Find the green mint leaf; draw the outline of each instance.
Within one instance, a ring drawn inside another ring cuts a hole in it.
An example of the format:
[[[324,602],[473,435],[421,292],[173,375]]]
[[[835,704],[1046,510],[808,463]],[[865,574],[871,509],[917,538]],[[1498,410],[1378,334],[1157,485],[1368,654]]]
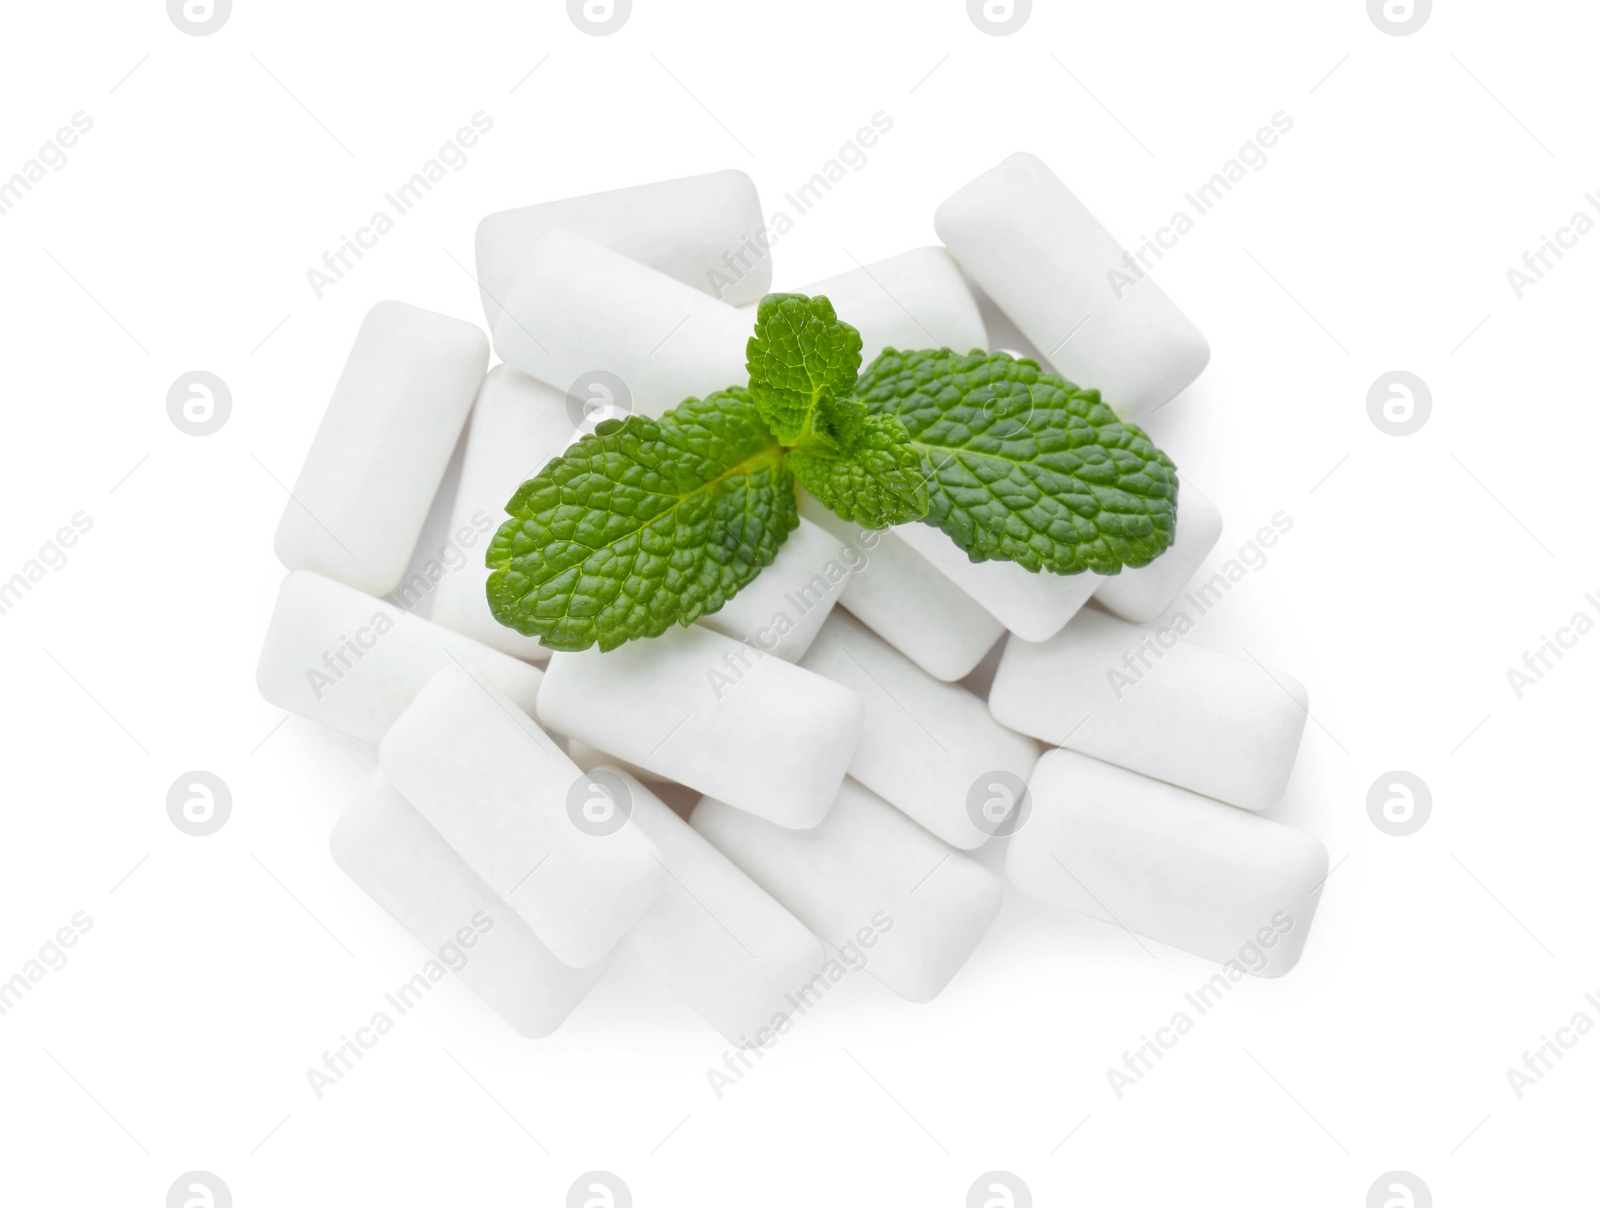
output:
[[[928,514],[929,496],[921,452],[909,445],[905,426],[888,415],[870,415],[861,403],[854,404],[860,411],[850,432],[847,455],[833,457],[804,448],[791,451],[785,460],[800,485],[838,516],[869,528],[883,528],[920,519]]]
[[[876,415],[894,416],[905,425],[911,446],[922,455],[929,486],[928,523],[941,528],[974,561],[1011,560],[1035,572],[1116,574],[1121,568],[1145,566],[1172,544],[1179,487],[1175,466],[1138,427],[1120,421],[1095,390],[1084,390],[1032,362],[1001,353],[957,353],[951,350],[899,352],[889,348],[862,375],[855,392]]]
[[[518,489],[487,551],[489,605],[498,621],[556,650],[613,649],[631,639],[654,636],[718,610],[768,564],[798,521],[793,478],[779,446],[746,389],[737,387],[684,403],[656,420],[637,415],[602,423]]]
[[[806,445],[815,425],[815,413],[830,400],[850,398],[860,365],[862,344],[858,330],[839,321],[829,299],[795,294],[769,294],[759,302],[754,336],[747,343],[747,366],[750,376],[750,391],[763,418],[779,441],[786,445]]]
[[[776,293],[761,300],[754,335],[746,346],[751,394],[778,440],[791,448],[786,462],[801,485],[840,516],[874,529],[926,516],[928,498],[920,451],[907,447],[904,427],[887,416],[874,417],[852,394],[860,364],[862,342],[859,331],[838,319],[828,298]]]

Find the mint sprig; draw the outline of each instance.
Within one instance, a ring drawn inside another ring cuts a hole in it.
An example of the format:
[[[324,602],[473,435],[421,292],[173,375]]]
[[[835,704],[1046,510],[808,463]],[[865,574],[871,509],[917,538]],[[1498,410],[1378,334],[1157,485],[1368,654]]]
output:
[[[872,529],[924,519],[944,530],[975,561],[1006,558],[1034,571],[1115,573],[1123,566],[1144,566],[1172,543],[1178,483],[1172,462],[1136,427],[1121,423],[1098,395],[1006,354],[886,351],[859,377],[862,340],[825,298],[777,293],[762,299],[747,353],[749,383],[685,402],[656,420],[637,415],[600,424],[518,489],[487,552],[489,604],[498,621],[556,650],[609,649],[715,612],[770,564],[797,521],[796,484],[845,519]]]
[[[888,349],[862,375],[856,389],[874,414],[897,418],[909,432],[909,445],[921,454],[929,486],[928,523],[941,528],[973,561],[1010,560],[1029,570],[1068,575],[1089,571],[1108,575],[1146,565],[1171,545],[1175,532],[1178,483],[1175,464],[1136,426],[1121,421],[1095,390],[1084,390],[1030,361],[1001,352],[960,354],[949,349],[904,352]]]

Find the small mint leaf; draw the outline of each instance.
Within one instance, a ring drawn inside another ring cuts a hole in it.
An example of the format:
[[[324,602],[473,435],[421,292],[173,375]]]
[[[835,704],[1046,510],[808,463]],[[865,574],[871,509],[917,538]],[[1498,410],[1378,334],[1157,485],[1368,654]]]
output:
[[[854,398],[823,398],[812,412],[807,429],[799,437],[797,448],[827,456],[840,456],[853,448],[859,438],[869,414],[865,404]]]
[[[761,415],[779,441],[786,445],[801,444],[814,423],[814,414],[826,401],[850,397],[860,367],[862,343],[858,330],[838,320],[830,301],[825,297],[812,298],[796,294],[771,294],[763,298],[758,306],[755,333],[747,343],[747,366],[750,376],[750,390]]]
[[[1144,567],[1173,543],[1179,489],[1175,465],[1138,427],[1122,422],[1094,390],[1084,390],[1029,361],[1001,353],[957,353],[951,350],[900,352],[888,348],[861,376],[855,391],[875,415],[894,416],[906,426],[910,447],[920,452],[928,480],[929,506],[926,522],[942,529],[973,561],[1010,560],[1033,572],[1117,574],[1123,567]]]
[[[828,455],[801,448],[790,451],[785,460],[799,484],[837,515],[868,528],[877,529],[921,519],[928,513],[929,497],[921,453],[910,445],[905,427],[890,416],[865,414],[864,407],[855,425],[848,451],[840,455]]]
[[[510,517],[492,538],[487,554],[489,607],[499,621],[555,650],[612,649],[631,639],[654,636],[716,611],[774,560],[781,544],[798,524],[793,476],[747,389],[738,387],[684,403],[656,420],[637,415],[604,422],[520,487],[506,507]]]

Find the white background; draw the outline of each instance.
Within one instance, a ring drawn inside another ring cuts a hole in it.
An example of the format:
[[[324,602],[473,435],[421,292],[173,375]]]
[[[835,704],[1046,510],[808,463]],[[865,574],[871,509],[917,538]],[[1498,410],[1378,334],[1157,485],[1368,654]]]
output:
[[[1046,3],[1011,37],[979,33],[958,0],[778,3],[642,0],[617,35],[585,36],[555,0],[441,3],[238,0],[227,26],[207,38],[178,33],[158,0],[7,5],[0,45],[0,177],[10,176],[78,110],[95,126],[0,223],[0,320],[8,386],[0,461],[0,578],[9,577],[80,510],[94,527],[1,622],[8,791],[0,865],[0,978],[11,976],[78,910],[94,919],[69,958],[0,1020],[0,1202],[157,1205],[182,1171],[215,1170],[241,1205],[560,1204],[575,1175],[600,1167],[626,1178],[638,1204],[959,1205],[980,1172],[1013,1170],[1044,1204],[1360,1205],[1383,1171],[1415,1171],[1441,1205],[1574,1202],[1591,1179],[1600,1037],[1590,1035],[1519,1101],[1504,1074],[1600,991],[1593,930],[1595,676],[1600,636],[1589,636],[1519,701],[1504,673],[1600,589],[1593,551],[1594,299],[1600,235],[1590,235],[1519,301],[1505,273],[1600,188],[1593,124],[1594,6],[1443,0],[1419,34],[1386,37],[1357,0],[1304,3]],[[319,1102],[305,1077],[425,956],[332,867],[325,838],[375,755],[261,701],[252,670],[278,579],[271,533],[362,314],[387,297],[482,321],[469,268],[477,219],[512,205],[732,166],[754,176],[769,214],[880,109],[894,130],[777,248],[777,283],[790,287],[931,241],[934,205],[1014,149],[1036,151],[1126,244],[1155,229],[1280,109],[1295,127],[1155,271],[1213,344],[1211,368],[1146,426],[1228,519],[1214,564],[1282,509],[1295,528],[1196,634],[1295,673],[1310,686],[1313,717],[1281,819],[1315,832],[1336,861],[1302,964],[1285,980],[1246,982],[1119,1100],[1105,1075],[1213,972],[1204,961],[1012,898],[987,942],[941,999],[919,1007],[852,977],[719,1102],[704,1076],[727,1045],[627,956],[552,1039],[518,1041],[459,986],[446,983]],[[304,275],[480,109],[495,126],[455,172],[319,302]],[[1366,788],[1389,769],[1410,769],[1432,787],[1433,817],[1408,839],[1382,835],[1365,815]],[[232,787],[233,817],[214,837],[186,837],[165,816],[167,786],[198,767]],[[235,410],[222,431],[197,440],[167,420],[167,385],[197,367],[229,383]],[[1427,380],[1434,412],[1416,436],[1385,436],[1366,417],[1367,386],[1395,367]]]

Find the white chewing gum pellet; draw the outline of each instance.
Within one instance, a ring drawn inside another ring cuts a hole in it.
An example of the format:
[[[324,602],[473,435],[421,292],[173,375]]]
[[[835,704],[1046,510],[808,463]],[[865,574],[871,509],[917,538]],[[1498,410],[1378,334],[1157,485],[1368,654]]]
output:
[[[863,709],[860,698],[845,687],[697,625],[673,628],[658,637],[628,642],[615,650],[553,653],[540,694],[539,719],[552,730],[588,743],[679,784],[721,798],[788,828],[816,826],[831,806],[857,742]]]
[[[452,538],[465,543],[470,534],[475,554],[464,568],[447,573],[435,589],[432,618],[437,622],[509,654],[543,664],[550,653],[535,639],[499,623],[489,609],[486,592],[487,573],[482,554],[489,540],[507,518],[506,505],[521,484],[538,473],[549,459],[563,452],[578,434],[564,393],[502,364],[490,371],[473,409],[450,528]]]
[[[609,772],[630,796],[633,822],[655,843],[671,878],[659,899],[627,935],[622,946],[656,974],[696,1012],[731,1042],[743,1046],[769,1043],[766,1031],[793,1009],[788,999],[821,971],[826,959],[817,937],[641,783],[615,769],[596,769],[597,778]]]
[[[1049,359],[1043,355],[999,307],[972,279],[969,274],[963,273],[963,279],[977,306],[988,336],[990,351],[1005,351],[1017,359],[1032,359],[1042,367],[1049,368]]]
[[[828,297],[840,319],[861,331],[863,342],[863,368],[871,364],[885,347],[908,350],[949,347],[963,353],[987,348],[987,334],[977,306],[955,262],[942,247],[928,245],[814,283],[795,291],[807,295]]]
[[[1026,734],[1250,810],[1268,809],[1282,797],[1308,716],[1306,690],[1296,679],[1252,662],[1193,644],[1176,630],[1151,631],[1119,620],[1097,609],[1086,609],[1052,640],[1042,643],[1009,640],[989,695],[989,707],[1000,723]]]
[[[756,301],[770,290],[771,254],[756,241],[764,226],[755,183],[742,171],[725,170],[541,203],[490,214],[481,221],[476,236],[477,272],[489,325],[495,326],[515,282],[525,274],[532,250],[545,235],[559,227],[574,231],[664,274],[735,306]]]
[[[745,348],[753,329],[750,314],[584,237],[558,229],[535,245],[494,329],[494,347],[503,360],[534,377],[567,392],[582,376],[601,371],[615,376],[621,384],[619,407],[656,418],[688,399],[749,382]]]
[[[387,780],[438,830],[469,866],[515,909],[560,961],[582,969],[601,961],[660,894],[667,879],[655,847],[626,817],[594,792],[588,778],[540,729],[505,698],[458,666],[442,672],[420,694],[380,742],[379,763]]]
[[[944,841],[961,850],[972,850],[986,842],[1006,820],[1037,760],[1036,743],[996,723],[983,701],[963,687],[934,679],[846,614],[831,616],[800,665],[853,689],[865,703],[865,721],[848,774]],[[1010,784],[1008,793],[992,788],[995,783]]]
[[[911,1001],[926,1002],[937,996],[970,956],[1001,909],[1003,894],[1000,878],[928,833],[886,802],[852,780],[847,780],[824,823],[807,831],[788,831],[712,798],[703,798],[690,817],[692,825],[803,923],[843,952],[848,947],[885,986]]]
[[[511,908],[498,898],[424,818],[379,773],[374,775],[332,828],[330,847],[334,862],[427,950],[522,1035],[537,1038],[550,1034],[563,1022],[608,967],[604,960],[586,969],[574,969],[559,961]],[[408,982],[390,997],[409,1001]]]
[[[968,675],[1005,631],[1003,626],[893,531],[869,530],[839,518],[806,493],[800,496],[800,514],[844,541],[850,572],[839,601],[843,607],[934,678],[952,682]]]
[[[1142,623],[1161,617],[1182,592],[1220,537],[1223,526],[1222,516],[1214,504],[1187,483],[1180,483],[1175,536],[1172,546],[1145,567],[1133,569],[1124,568],[1119,574],[1103,578],[1093,597],[1109,611],[1127,621]]]
[[[719,610],[700,619],[699,623],[714,631],[793,663],[803,656],[830,614],[850,574],[851,560],[842,542],[822,527],[801,518],[798,528],[788,535],[774,562]]]
[[[1104,578],[1089,572],[1067,575],[1029,571],[1014,562],[997,560],[974,562],[940,529],[920,522],[898,526],[895,533],[985,609],[1008,631],[1033,642],[1045,640],[1060,630],[1092,596]]]
[[[972,181],[939,206],[933,219],[936,232],[966,272],[1065,377],[1083,388],[1098,388],[1104,400],[1126,420],[1163,405],[1190,384],[1207,365],[1210,350],[1204,338],[1147,273],[1038,157],[1018,152]]]
[[[1319,840],[1300,831],[1074,752],[1055,750],[1042,758],[1030,783],[1032,814],[1007,842],[1005,875],[1025,893],[1093,916],[1161,942],[1268,978],[1285,974],[1298,962],[1317,906],[1316,894],[1328,871],[1328,852]]]
[[[582,771],[588,773],[602,766],[611,766],[619,768],[635,778],[648,782],[663,783],[663,778],[654,773],[622,760],[578,739],[565,738],[565,746],[568,755]]]
[[[316,433],[278,527],[274,544],[279,558],[289,570],[312,570],[374,595],[387,593],[400,583],[485,372],[489,350],[483,332],[469,323],[391,300],[369,310]]]
[[[272,704],[362,740],[375,744],[437,672],[460,663],[473,668],[531,717],[542,677],[537,668],[335,581],[307,571],[295,571],[282,582],[257,668],[257,683],[262,696]]]

